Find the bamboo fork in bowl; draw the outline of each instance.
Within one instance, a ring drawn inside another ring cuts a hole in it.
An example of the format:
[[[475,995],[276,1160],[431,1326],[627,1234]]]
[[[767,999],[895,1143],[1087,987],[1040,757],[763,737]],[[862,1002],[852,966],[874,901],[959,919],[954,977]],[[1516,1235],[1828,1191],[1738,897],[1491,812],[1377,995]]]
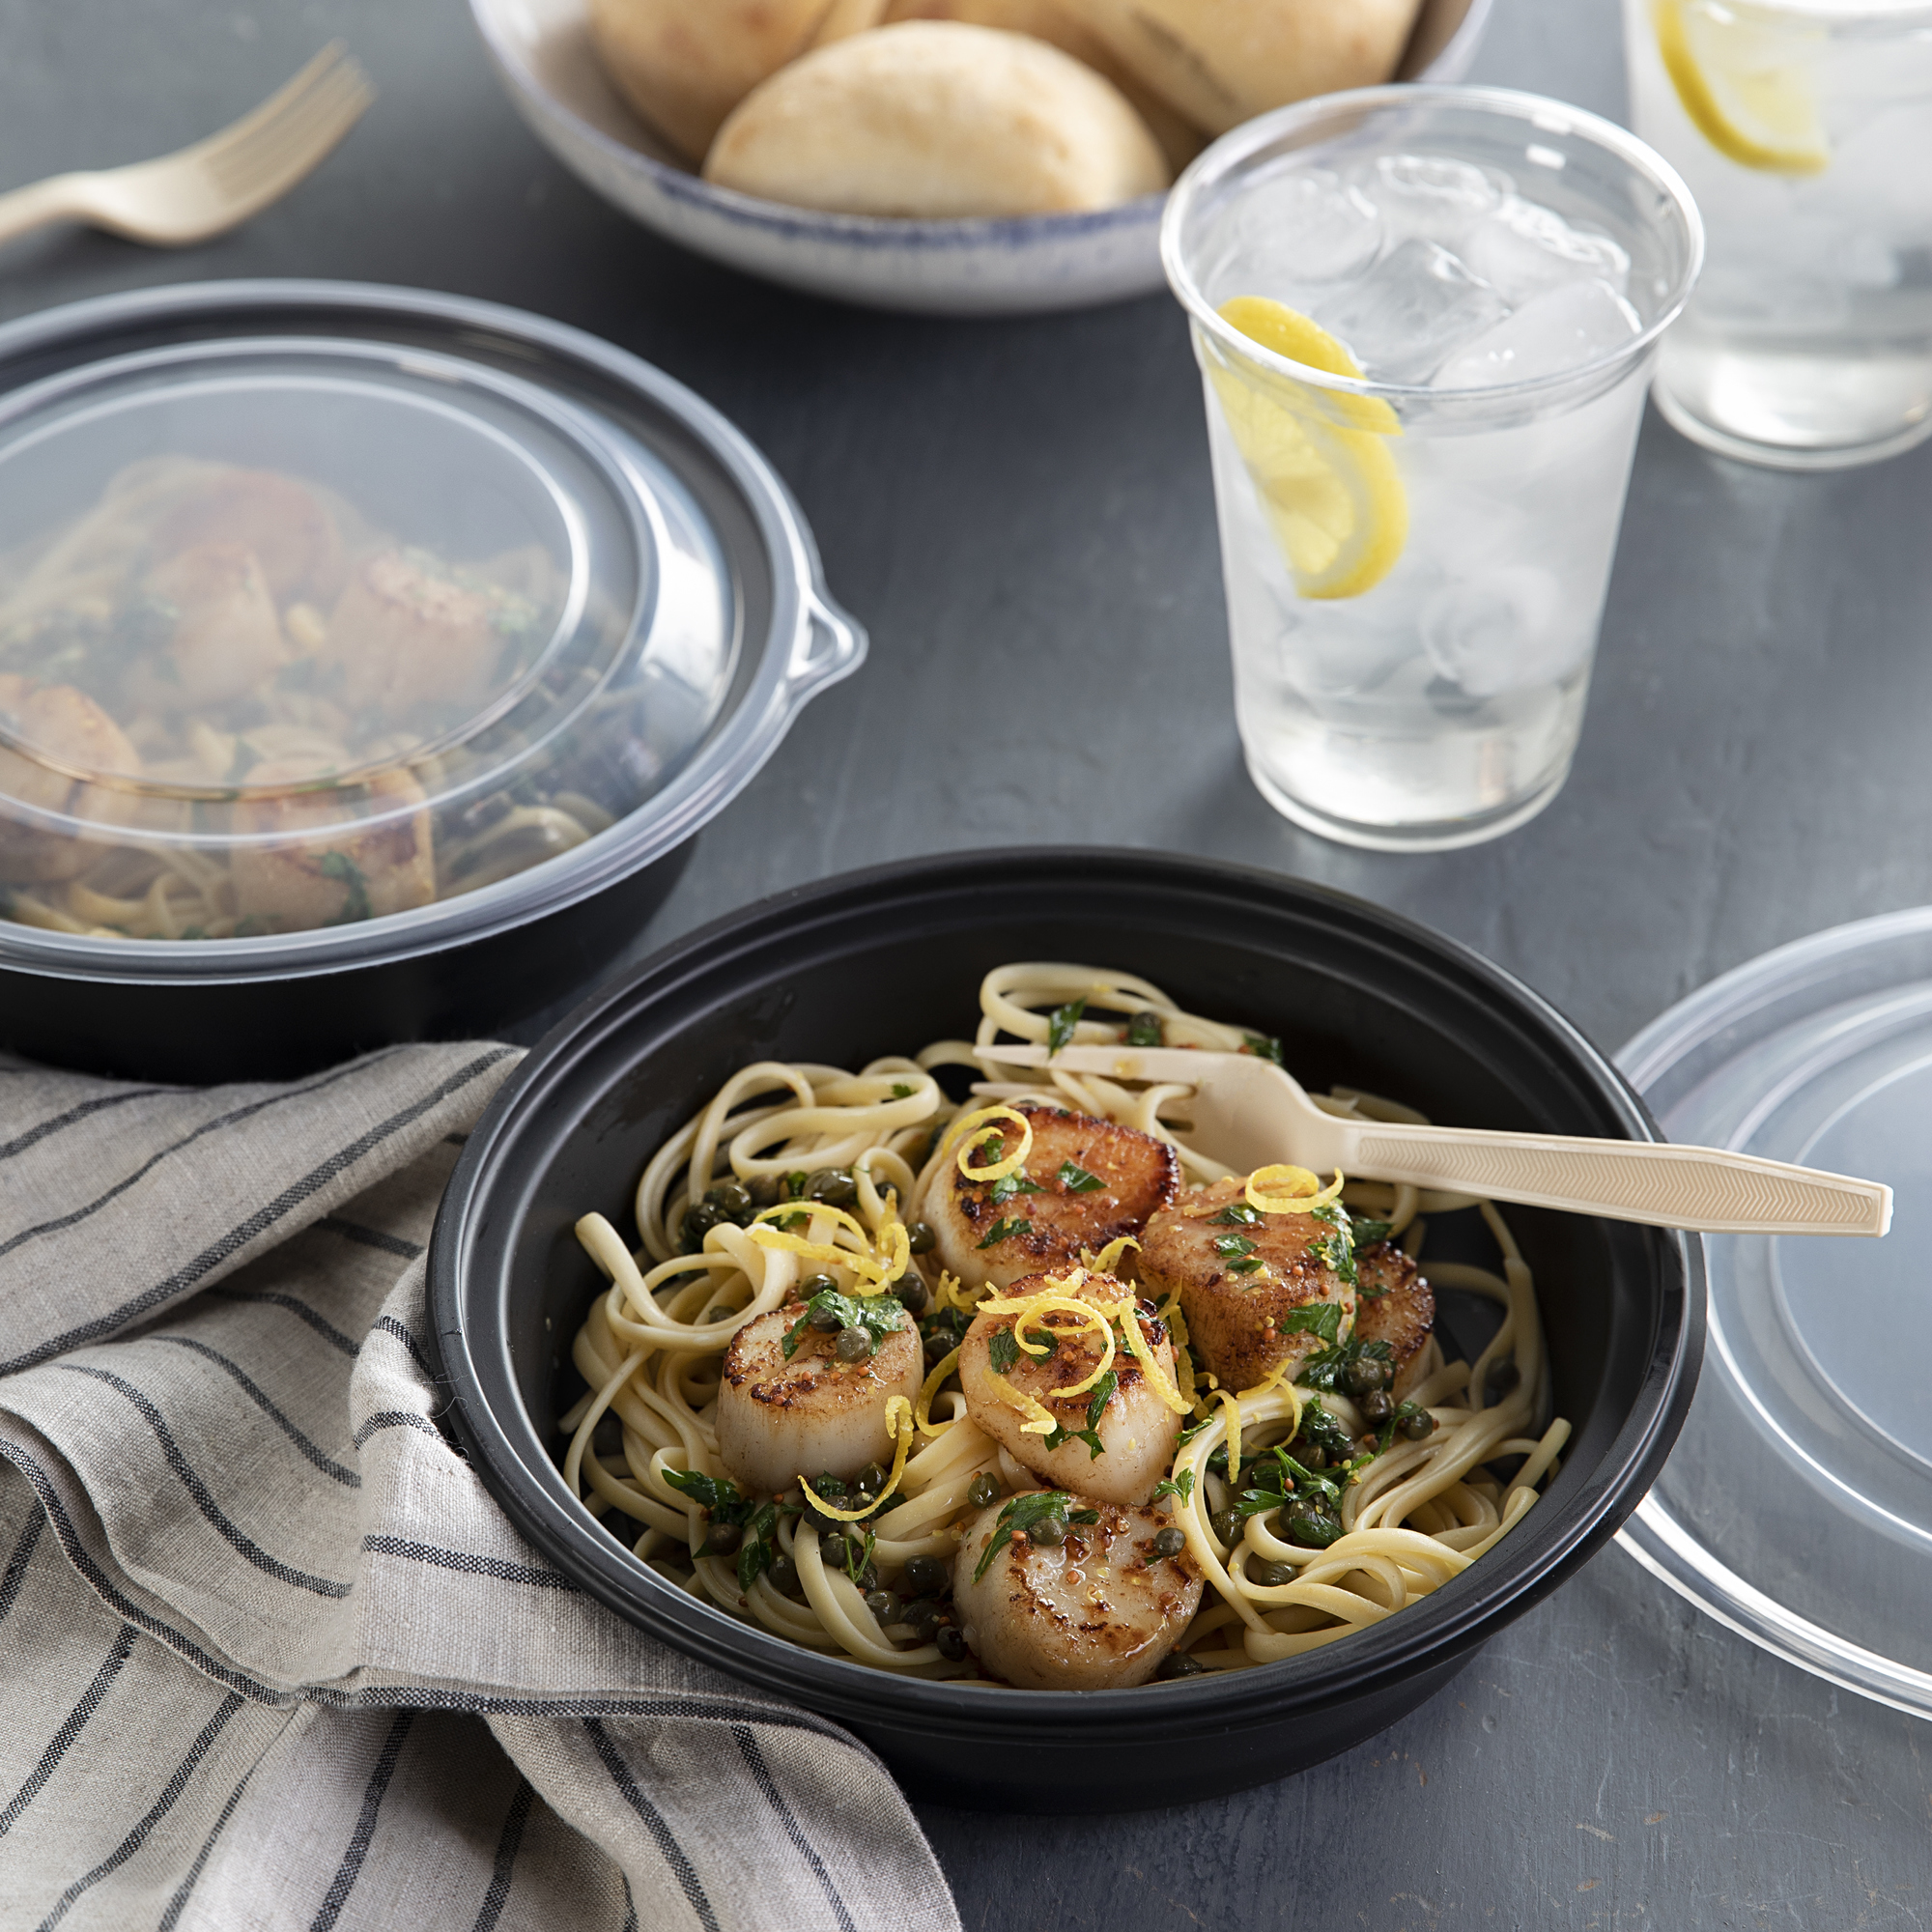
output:
[[[81,221],[138,242],[164,246],[187,245],[232,229],[282,196],[312,172],[353,128],[375,96],[367,76],[340,43],[333,43],[248,115],[206,139],[165,156],[110,170],[63,174],[0,195],[0,243],[60,220]]]
[[[1183,1084],[1194,1089],[1190,1142],[1238,1173],[1289,1162],[1324,1175],[1337,1169],[1353,1178],[1406,1183],[1653,1225],[1706,1233],[1883,1236],[1890,1224],[1892,1190],[1883,1184],[1716,1149],[1345,1119],[1322,1111],[1286,1070],[1258,1056],[1199,1050],[1094,1045],[1002,1044],[979,1050],[981,1061],[1141,1081]]]

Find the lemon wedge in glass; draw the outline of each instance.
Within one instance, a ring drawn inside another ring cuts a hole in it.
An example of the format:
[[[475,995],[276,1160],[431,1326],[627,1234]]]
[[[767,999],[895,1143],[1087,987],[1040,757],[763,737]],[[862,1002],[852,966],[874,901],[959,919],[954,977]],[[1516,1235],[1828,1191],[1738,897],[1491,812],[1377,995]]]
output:
[[[1208,370],[1222,407],[1300,594],[1317,600],[1360,596],[1384,579],[1403,554],[1407,532],[1407,499],[1388,440],[1403,433],[1394,411],[1385,400],[1326,391],[1255,367],[1223,363]],[[1218,313],[1238,331],[1284,357],[1331,375],[1359,380],[1362,372],[1343,346],[1309,318],[1270,298],[1242,296],[1223,304]]]
[[[1818,174],[1830,164],[1830,148],[1819,118],[1811,80],[1792,35],[1703,0],[1654,0],[1653,14],[1661,57],[1686,114],[1710,144],[1734,162],[1754,170],[1798,175]]]

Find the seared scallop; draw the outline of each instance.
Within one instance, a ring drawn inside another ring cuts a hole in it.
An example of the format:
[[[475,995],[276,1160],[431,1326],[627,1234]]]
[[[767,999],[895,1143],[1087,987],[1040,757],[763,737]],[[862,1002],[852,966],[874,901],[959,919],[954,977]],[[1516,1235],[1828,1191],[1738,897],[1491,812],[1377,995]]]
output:
[[[1090,1690],[1134,1687],[1150,1679],[1199,1610],[1203,1576],[1185,1550],[1174,1557],[1157,1556],[1153,1542],[1168,1520],[1151,1509],[1093,1501],[1077,1493],[1068,1497],[1068,1517],[1090,1510],[1098,1520],[1088,1524],[1068,1520],[1064,1543],[1036,1544],[1022,1531],[994,1554],[978,1581],[974,1577],[997,1532],[1004,1504],[995,1504],[967,1521],[954,1562],[954,1615],[969,1645],[989,1673],[1020,1688]]]
[[[747,1492],[771,1496],[790,1487],[801,1475],[812,1480],[822,1472],[848,1479],[871,1462],[891,1463],[894,1446],[885,1412],[893,1396],[916,1400],[924,1377],[921,1342],[912,1322],[883,1336],[869,1359],[846,1363],[836,1354],[836,1337],[805,1328],[789,1360],[783,1352],[784,1337],[805,1311],[795,1304],[767,1313],[737,1330],[724,1356],[716,1420],[720,1455],[728,1473]]]
[[[1171,1463],[1183,1419],[1161,1402],[1129,1346],[1118,1335],[1111,1369],[1118,1384],[1104,1397],[1098,1386],[1078,1396],[1058,1393],[1090,1378],[1102,1357],[1103,1346],[1096,1330],[1068,1310],[1053,1310],[1029,1326],[1026,1340],[1038,1347],[1042,1327],[1055,1338],[1051,1354],[1037,1359],[1011,1342],[1016,1315],[983,1314],[974,1320],[961,1345],[959,1372],[969,1417],[979,1428],[1048,1483],[1120,1504],[1146,1502]],[[1029,1414],[1015,1407],[996,1380],[992,1350],[1001,1336],[1004,1380],[1040,1403],[1065,1435],[1052,1449],[1042,1435],[1022,1433]],[[1098,1308],[1134,1300],[1136,1290],[1110,1276],[1094,1275],[1070,1292],[1072,1297]],[[1172,1386],[1176,1367],[1171,1341],[1148,1301],[1136,1317],[1153,1358]],[[1016,1297],[1049,1289],[1046,1276],[1031,1276],[1014,1283],[1009,1293]]]
[[[248,787],[286,787],[237,805],[236,827],[255,838],[235,847],[232,869],[240,919],[257,930],[293,931],[352,923],[425,905],[437,896],[431,825],[426,796],[414,778],[402,768],[377,773],[339,793],[314,781],[327,776],[314,760],[289,759],[256,764],[243,781]],[[344,815],[359,806],[368,815],[359,819]]]
[[[1435,1314],[1433,1291],[1413,1261],[1391,1241],[1385,1241],[1358,1250],[1356,1259],[1360,1284],[1353,1336],[1359,1342],[1381,1341],[1389,1346],[1395,1370],[1391,1392],[1399,1402],[1419,1382]]]
[[[264,470],[225,469],[185,494],[169,510],[155,532],[156,549],[164,554],[211,543],[239,544],[253,553],[272,596],[279,602],[297,597],[331,599],[340,587],[342,544],[332,514],[314,492],[291,478]]]
[[[1179,1182],[1179,1160],[1171,1145],[1136,1129],[1049,1106],[1021,1106],[1035,1137],[1023,1170],[1002,1182],[971,1181],[958,1169],[955,1150],[949,1152],[928,1182],[921,1213],[937,1236],[931,1259],[972,1288],[988,1281],[1002,1288],[1031,1272],[1065,1272],[1080,1264],[1082,1246],[1096,1253],[1120,1236],[1138,1236],[1151,1215],[1173,1200]],[[997,1122],[973,1137],[977,1150],[996,1132],[1002,1135],[1001,1154],[993,1160],[975,1153],[974,1166],[993,1166],[1019,1145],[1019,1129],[1010,1122]]]
[[[487,694],[503,640],[496,625],[497,605],[488,594],[439,575],[412,555],[392,549],[364,559],[352,574],[330,616],[317,665],[324,675],[340,674],[339,699],[353,714],[376,706],[395,713],[420,703],[475,704]]]
[[[1325,1345],[1316,1332],[1282,1332],[1280,1323],[1293,1311],[1331,1302],[1340,1306],[1338,1335],[1346,1338],[1355,1316],[1356,1294],[1331,1265],[1327,1245],[1337,1231],[1312,1213],[1255,1214],[1245,1204],[1245,1180],[1233,1177],[1195,1193],[1152,1217],[1142,1239],[1139,1278],[1151,1292],[1177,1296],[1185,1318],[1190,1350],[1224,1388],[1238,1391],[1256,1386],[1286,1359],[1298,1360]]]
[[[149,574],[142,586],[152,605],[169,622],[167,639],[154,659],[138,665],[128,678],[128,694],[141,707],[176,711],[228,702],[266,682],[288,662],[278,612],[262,570],[252,552],[240,544],[209,542],[180,552]]]
[[[0,795],[49,812],[68,811],[107,822],[120,822],[132,796],[100,786],[74,783],[74,774],[138,775],[141,757],[115,721],[92,698],[71,685],[37,687],[17,674],[0,672],[0,729],[25,749],[17,751],[0,742]],[[100,857],[99,847],[48,828],[0,822],[0,878],[22,883],[71,880]]]

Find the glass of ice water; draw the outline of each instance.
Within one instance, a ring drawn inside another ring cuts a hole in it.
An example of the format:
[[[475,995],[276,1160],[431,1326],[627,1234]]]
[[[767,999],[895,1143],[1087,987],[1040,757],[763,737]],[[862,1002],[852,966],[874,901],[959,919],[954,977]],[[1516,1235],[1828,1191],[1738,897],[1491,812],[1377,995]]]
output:
[[[1657,375],[1659,407],[1685,435],[1731,456],[1788,469],[1837,468],[1889,456],[1932,434],[1932,7],[1923,0],[1815,0],[1796,5],[1750,0],[1624,0],[1634,126],[1688,180],[1708,224],[1708,263],[1694,298],[1665,346]]]
[[[1695,206],[1672,170],[1632,135],[1577,108],[1504,91],[1394,85],[1308,100],[1237,128],[1200,156],[1173,191],[1161,238],[1168,277],[1188,312],[1205,384],[1234,659],[1237,722],[1250,776],[1272,805],[1302,826],[1352,845],[1411,852],[1475,843],[1524,823],[1561,788],[1578,737],[1605,595],[1654,347],[1694,282],[1703,243]]]

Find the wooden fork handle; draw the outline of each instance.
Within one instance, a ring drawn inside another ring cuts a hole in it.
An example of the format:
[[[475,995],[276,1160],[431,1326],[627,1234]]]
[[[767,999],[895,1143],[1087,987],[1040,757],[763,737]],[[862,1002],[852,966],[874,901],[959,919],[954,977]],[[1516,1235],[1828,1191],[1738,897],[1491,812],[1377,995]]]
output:
[[[83,197],[86,176],[70,174],[50,178],[0,195],[0,244],[52,223],[83,214]]]
[[[1666,1145],[1377,1124],[1356,1129],[1345,1169],[1352,1175],[1698,1232],[1883,1236],[1890,1224],[1891,1189],[1879,1183],[1719,1150]]]

